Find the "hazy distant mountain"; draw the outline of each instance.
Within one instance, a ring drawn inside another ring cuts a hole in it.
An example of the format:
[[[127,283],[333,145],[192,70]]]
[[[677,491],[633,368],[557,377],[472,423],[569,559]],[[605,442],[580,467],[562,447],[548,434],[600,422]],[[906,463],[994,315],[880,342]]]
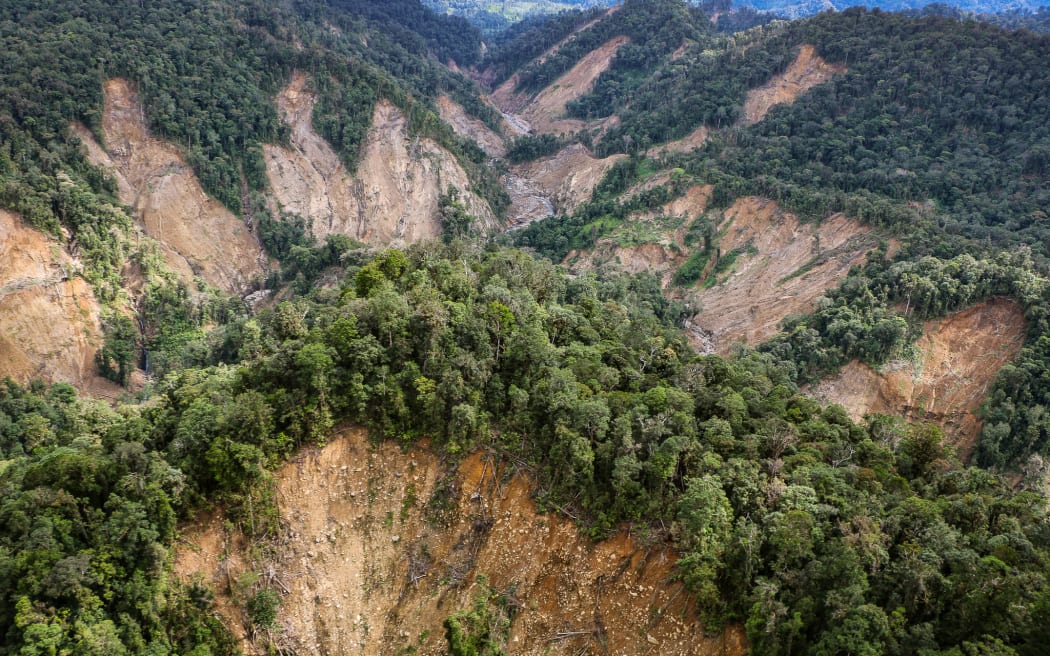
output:
[[[1022,11],[1034,11],[1042,7],[1050,7],[1050,0],[947,0],[935,3],[922,0],[877,0],[866,2],[851,0],[745,0],[733,3],[736,7],[749,7],[763,11],[769,11],[788,17],[796,17],[813,14],[828,9],[840,10],[858,5],[892,11],[919,9],[935,4],[956,8],[966,12],[987,14]]]
[[[970,13],[991,14],[1010,12],[1031,12],[1043,7],[1050,7],[1050,0],[910,0],[734,0],[731,5],[735,8],[745,7],[793,18],[810,15],[829,9],[840,10],[853,6],[863,6],[891,11],[914,10],[937,4]],[[424,4],[441,13],[449,13],[466,17],[486,31],[500,30],[513,22],[532,15],[556,13],[568,9],[581,9],[619,4],[621,0],[551,0],[531,1],[509,0],[497,3],[478,0],[424,0]],[[704,2],[693,0],[693,5],[729,4],[722,2]]]

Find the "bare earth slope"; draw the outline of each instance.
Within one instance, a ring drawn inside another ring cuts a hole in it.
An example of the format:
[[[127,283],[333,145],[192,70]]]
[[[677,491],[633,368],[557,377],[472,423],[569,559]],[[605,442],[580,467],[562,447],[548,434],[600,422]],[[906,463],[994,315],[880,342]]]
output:
[[[918,356],[914,361],[896,361],[885,366],[878,372],[859,362],[851,362],[839,374],[815,387],[812,391],[818,398],[844,406],[855,419],[869,413],[902,415],[912,421],[930,422],[941,426],[965,460],[969,457],[982,424],[975,414],[1000,368],[1016,356],[1023,342],[1024,320],[1021,307],[1013,300],[993,299],[940,319],[928,320],[924,325],[924,334],[917,344]]]
[[[738,655],[747,648],[738,627],[716,637],[705,637],[681,584],[670,582],[676,557],[662,547],[643,548],[625,533],[601,543],[591,543],[564,517],[537,514],[529,495],[529,481],[520,475],[506,477],[477,455],[467,459],[451,479],[444,478],[438,459],[424,447],[403,451],[391,442],[372,447],[362,432],[352,431],[319,450],[307,451],[278,472],[279,501],[285,530],[274,562],[253,564],[285,590],[279,621],[286,629],[281,644],[297,654],[396,654],[411,646],[420,654],[445,654],[442,620],[473,602],[477,577],[484,575],[493,590],[510,593],[519,608],[509,631],[508,654],[572,654],[576,653]],[[176,569],[184,578],[198,571],[222,586],[228,573],[234,580],[247,564],[245,545],[235,546],[224,562],[223,518],[215,516],[209,525],[187,534],[177,556]],[[224,599],[229,621],[244,632],[241,617]],[[438,517],[434,507],[446,508]]]
[[[319,240],[332,233],[345,234],[363,241],[379,243],[411,242],[438,236],[441,229],[438,213],[439,198],[450,184],[460,189],[469,211],[483,221],[483,228],[493,228],[496,222],[487,204],[470,192],[469,178],[452,155],[430,139],[414,139],[409,136],[407,120],[395,106],[386,101],[377,103],[355,176],[351,176],[330,146],[312,127],[312,111],[317,98],[306,89],[306,75],[296,72],[289,84],[278,95],[277,101],[282,117],[292,130],[292,148],[270,145],[265,147],[266,166],[274,197],[284,210],[304,216]]]
[[[586,147],[580,144],[573,144],[551,156],[527,163],[514,168],[514,172],[521,177],[528,180],[550,199],[556,209],[561,212],[571,212],[584,202],[589,200],[594,189],[608,170],[627,155],[615,155],[601,159],[595,158]],[[515,218],[512,210],[511,217]]]
[[[694,297],[700,303],[700,311],[691,322],[706,335],[715,351],[725,353],[738,340],[753,346],[776,333],[782,320],[788,315],[811,311],[816,298],[828,289],[837,286],[852,266],[860,261],[877,243],[867,234],[869,229],[840,214],[834,215],[817,225],[800,223],[793,213],[782,211],[774,201],[753,197],[746,197],[737,200],[726,212],[719,230],[722,235],[718,244],[723,257],[735,250],[740,251],[733,266],[725,273],[718,276],[719,282],[709,288],[699,290]]]
[[[441,95],[437,100],[437,105],[441,119],[451,126],[458,135],[467,138],[472,139],[491,157],[503,157],[506,151],[503,136],[490,128],[480,120],[468,114],[463,107],[447,96]],[[512,128],[504,122],[503,129],[504,134],[512,132]]]
[[[565,117],[567,103],[589,93],[598,77],[608,69],[618,49],[630,40],[625,36],[617,36],[590,52],[554,82],[534,96],[513,91],[519,80],[515,75],[494,90],[490,97],[494,104],[505,112],[519,115],[535,133],[565,134],[579,130],[587,126],[586,122]]]
[[[23,224],[17,215],[0,210],[0,378],[7,376],[24,383],[30,379],[71,383],[82,389],[92,387],[95,392],[106,393],[106,383],[95,376],[94,355],[101,346],[100,309],[89,285],[74,273],[78,266],[58,243],[50,241],[40,232]]]
[[[748,125],[761,121],[772,107],[779,104],[794,102],[799,96],[816,86],[831,79],[833,75],[843,73],[847,70],[845,66],[830,64],[817,55],[814,46],[807,44],[802,46],[798,55],[783,73],[774,76],[765,84],[748,92],[744,106],[744,113],[741,124]]]
[[[84,142],[90,161],[110,170],[118,180],[120,200],[134,209],[134,215],[148,236],[160,242],[168,265],[185,277],[195,273],[214,286],[233,291],[245,290],[254,276],[265,270],[266,258],[258,242],[245,223],[216,201],[206,195],[191,169],[175,146],[151,137],[148,132],[143,109],[134,86],[124,79],[114,79],[104,83],[105,99],[103,122],[104,148],[99,146],[92,135],[80,125],[73,128]]]

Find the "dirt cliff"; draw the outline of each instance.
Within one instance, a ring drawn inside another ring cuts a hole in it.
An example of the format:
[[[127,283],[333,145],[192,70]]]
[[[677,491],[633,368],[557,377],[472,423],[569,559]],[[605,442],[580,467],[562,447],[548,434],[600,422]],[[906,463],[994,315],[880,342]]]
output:
[[[744,113],[740,123],[747,125],[760,122],[774,105],[794,102],[801,95],[816,86],[831,79],[833,75],[846,72],[846,67],[838,64],[830,64],[817,55],[814,46],[807,44],[802,46],[796,58],[783,73],[775,75],[765,84],[748,92],[744,106]]]
[[[222,588],[251,568],[282,591],[277,642],[297,654],[446,654],[442,622],[456,611],[470,606],[481,590],[480,576],[515,609],[507,636],[508,654],[574,654],[578,653],[735,655],[746,653],[746,642],[737,626],[718,636],[706,637],[681,584],[672,581],[676,556],[662,546],[645,547],[625,532],[598,544],[581,535],[573,523],[561,516],[538,514],[531,499],[529,478],[495,467],[479,454],[469,458],[448,476],[437,457],[425,448],[400,449],[395,443],[370,444],[362,431],[349,431],[323,448],[305,451],[276,474],[283,532],[271,559],[251,561],[249,548],[226,535],[220,514],[186,532],[176,558],[176,569],[183,578],[199,573]],[[224,593],[219,603],[236,631],[248,636],[242,615]],[[261,645],[245,643],[247,653],[260,653]]]
[[[312,127],[312,112],[317,99],[307,88],[307,77],[297,71],[290,82],[278,95],[277,102],[282,118],[292,128],[291,149],[269,144],[264,149],[268,176],[274,197],[282,209],[304,216],[318,240],[332,233],[345,234],[362,241],[387,244],[411,242],[438,236],[441,230],[438,209],[439,199],[449,185],[459,188],[469,211],[481,220],[483,229],[495,228],[496,220],[487,204],[469,191],[471,186],[468,176],[452,155],[430,139],[416,139],[409,136],[407,120],[398,108],[385,100],[377,103],[355,175],[350,175],[332,148]]]
[[[998,298],[971,307],[943,318],[926,321],[922,336],[916,345],[914,359],[890,362],[878,371],[856,361],[849,364],[837,375],[821,383],[810,391],[825,402],[841,404],[857,420],[869,413],[901,415],[911,421],[932,423],[941,426],[964,460],[969,458],[981,428],[981,422],[975,414],[1000,368],[1016,356],[1023,343],[1024,319],[1021,307],[1013,300]]]
[[[50,240],[40,232],[23,224],[18,216],[0,209],[0,378],[8,376],[20,382],[37,379],[53,382],[67,382],[93,394],[110,395],[116,389],[95,375],[94,355],[101,346],[100,308],[89,285],[76,275],[79,265],[59,243]]]
[[[72,126],[84,144],[89,160],[108,169],[118,181],[120,200],[133,208],[134,216],[146,234],[160,243],[168,266],[190,281],[195,273],[212,285],[231,291],[244,291],[255,277],[263,274],[267,261],[259,243],[246,224],[218,202],[206,195],[195,175],[175,145],[150,137],[143,108],[134,85],[124,79],[112,79],[104,84],[105,100],[102,127],[103,144],[98,144],[93,135],[81,125]]]

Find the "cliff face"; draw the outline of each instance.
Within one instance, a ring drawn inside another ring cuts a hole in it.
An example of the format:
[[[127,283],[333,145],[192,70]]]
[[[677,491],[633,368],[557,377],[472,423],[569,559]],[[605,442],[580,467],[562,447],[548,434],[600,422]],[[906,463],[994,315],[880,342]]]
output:
[[[512,618],[505,634],[508,654],[571,654],[590,649],[612,654],[659,654],[734,655],[746,653],[746,645],[739,627],[709,638],[692,610],[689,594],[673,579],[676,555],[659,545],[647,546],[626,533],[597,544],[580,534],[573,523],[559,515],[539,515],[531,499],[529,478],[501,470],[477,453],[448,474],[436,456],[424,447],[404,451],[388,442],[373,446],[362,431],[349,431],[318,450],[304,452],[276,474],[282,531],[268,558],[252,560],[252,547],[226,535],[221,515],[186,531],[175,565],[181,577],[202,575],[222,591],[246,571],[260,572],[283,593],[278,632],[270,637],[299,654],[398,654],[411,647],[421,654],[446,654],[443,621],[458,610],[471,607],[485,589],[504,594],[506,601],[491,608]],[[240,635],[251,635],[241,612],[226,594],[219,603]],[[244,640],[247,653],[263,653],[261,641]]]
[[[0,378],[7,376],[24,383],[31,379],[71,383],[86,391],[102,395],[115,395],[115,388],[95,375],[94,355],[101,346],[100,308],[90,286],[75,273],[79,266],[60,244],[49,240],[40,232],[23,224],[16,214],[0,210]]]
[[[438,211],[440,197],[451,185],[460,190],[468,211],[481,220],[481,229],[494,229],[496,220],[485,202],[469,191],[471,186],[468,176],[452,155],[432,140],[410,138],[407,121],[398,108],[386,101],[377,103],[355,176],[350,175],[328,143],[312,127],[312,112],[317,98],[307,90],[307,76],[298,72],[277,97],[278,107],[292,134],[291,149],[273,145],[265,147],[267,171],[274,199],[282,210],[302,216],[320,241],[330,234],[344,234],[369,243],[407,243],[438,236],[442,232]]]

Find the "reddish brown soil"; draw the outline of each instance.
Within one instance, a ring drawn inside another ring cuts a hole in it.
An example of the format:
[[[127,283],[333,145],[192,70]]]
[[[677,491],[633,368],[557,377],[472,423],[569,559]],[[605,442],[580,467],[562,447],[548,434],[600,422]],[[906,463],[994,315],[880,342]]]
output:
[[[900,415],[913,422],[929,422],[941,426],[964,460],[969,459],[982,424],[975,414],[1000,368],[1016,356],[1023,343],[1024,321],[1022,308],[1013,300],[993,299],[940,319],[929,320],[924,326],[924,334],[917,344],[917,356],[914,360],[893,362],[876,371],[858,362],[851,362],[837,375],[814,388],[813,393],[824,401],[842,404],[856,420],[869,413]]]
[[[801,95],[812,88],[831,79],[833,75],[846,72],[846,66],[835,64],[830,64],[817,55],[813,46],[807,44],[802,46],[798,56],[783,73],[774,76],[765,84],[749,92],[745,101],[742,124],[747,125],[761,121],[772,107],[779,104],[792,103]]]
[[[624,532],[604,542],[592,543],[564,516],[536,513],[528,478],[497,469],[479,453],[465,460],[451,479],[446,479],[438,459],[424,447],[403,451],[390,442],[373,447],[361,431],[349,431],[319,450],[306,451],[277,473],[283,533],[271,557],[259,556],[267,550],[256,544],[254,561],[247,546],[226,538],[221,516],[213,516],[187,529],[176,559],[177,571],[184,578],[200,573],[222,590],[249,569],[260,573],[282,592],[279,644],[299,654],[395,654],[412,645],[422,654],[445,654],[442,620],[473,602],[482,576],[490,588],[511,595],[518,609],[508,634],[508,654],[677,654],[738,656],[748,648],[739,626],[713,637],[707,637],[681,584],[672,581],[676,556],[660,545],[646,547]],[[219,609],[244,636],[243,618],[225,592]],[[424,508],[438,490],[444,491],[444,514],[428,520]],[[262,645],[244,642],[247,653],[261,653]]]

